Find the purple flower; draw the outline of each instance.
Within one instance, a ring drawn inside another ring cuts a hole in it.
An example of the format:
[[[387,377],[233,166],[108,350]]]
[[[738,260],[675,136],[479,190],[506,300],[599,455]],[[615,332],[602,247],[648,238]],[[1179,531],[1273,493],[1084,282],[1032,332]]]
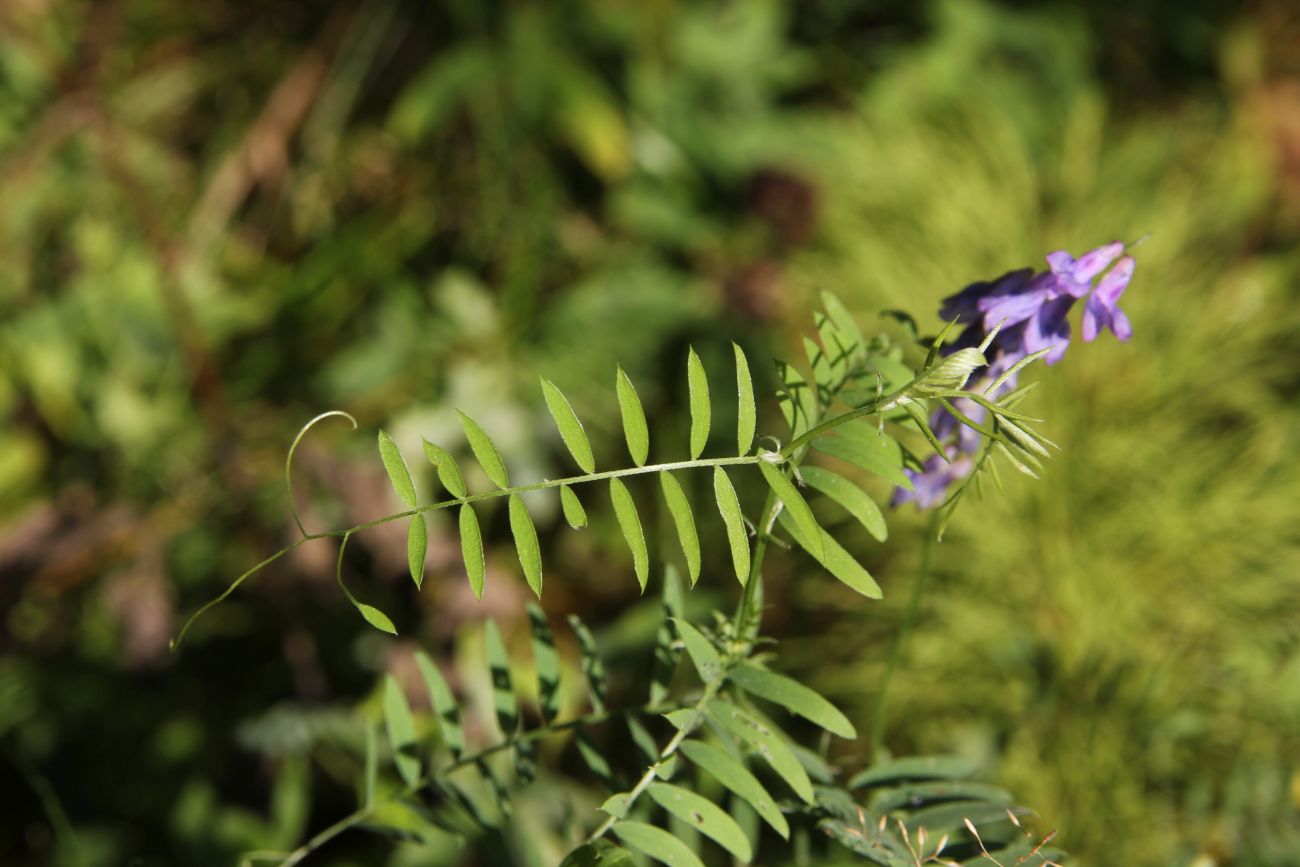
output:
[[[1101,280],[1087,301],[1082,320],[1082,333],[1084,341],[1089,342],[1096,338],[1102,329],[1109,328],[1121,342],[1128,340],[1132,333],[1131,325],[1126,315],[1117,306],[1120,297],[1131,280],[1135,267],[1135,260],[1130,256],[1124,256]]]
[[[1054,364],[1062,358],[1069,344],[1071,332],[1070,324],[1067,317],[1076,299],[1065,293],[1043,304],[1035,316],[1029,320],[1024,331],[1023,344],[1025,355],[1051,347],[1051,351],[1045,357],[1045,362],[1050,365]]]
[[[1123,253],[1125,244],[1117,241],[1092,250],[1076,260],[1067,251],[1056,251],[1045,256],[1050,268],[1050,272],[1055,278],[1061,292],[1068,294],[1075,298],[1082,298],[1091,290],[1091,282],[1118,257]]]
[[[1015,299],[1027,289],[1034,272],[1028,268],[1006,273],[992,281],[973,283],[957,293],[944,299],[940,311],[940,317],[950,322],[955,319],[961,324],[974,324],[984,318],[989,307],[1001,301]]]
[[[970,458],[960,455],[954,447],[948,450],[952,462],[947,462],[937,454],[926,460],[921,471],[906,469],[904,471],[913,483],[912,491],[901,487],[895,490],[891,504],[896,507],[908,502],[913,502],[921,509],[930,509],[941,505],[947,497],[947,490],[950,485],[968,475],[974,466]]]

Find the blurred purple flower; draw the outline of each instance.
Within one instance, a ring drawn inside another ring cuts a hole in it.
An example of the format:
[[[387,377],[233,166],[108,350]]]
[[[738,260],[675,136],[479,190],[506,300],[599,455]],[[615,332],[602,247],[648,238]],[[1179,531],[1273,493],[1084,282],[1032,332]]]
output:
[[[1055,277],[1060,291],[1070,295],[1075,298],[1082,298],[1090,292],[1092,281],[1118,257],[1123,253],[1125,244],[1116,241],[1090,251],[1076,261],[1067,251],[1056,251],[1046,256],[1050,269],[1050,273]]]
[[[1086,302],[1082,323],[1083,338],[1087,343],[1096,338],[1103,328],[1110,328],[1118,339],[1125,341],[1131,337],[1132,331],[1128,317],[1117,307],[1118,301],[1130,282],[1135,268],[1135,260],[1130,256],[1125,256],[1102,279]]]
[[[971,459],[959,453],[956,448],[949,448],[951,462],[947,462],[936,453],[924,462],[922,471],[908,469],[904,471],[912,482],[912,490],[897,487],[890,504],[897,507],[912,501],[922,510],[934,508],[942,504],[947,496],[949,486],[969,474],[974,466]]]

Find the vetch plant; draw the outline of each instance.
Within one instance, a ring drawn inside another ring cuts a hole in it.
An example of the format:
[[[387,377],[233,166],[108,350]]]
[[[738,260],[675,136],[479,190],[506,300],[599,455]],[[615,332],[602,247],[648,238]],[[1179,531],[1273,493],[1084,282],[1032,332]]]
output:
[[[815,691],[779,672],[771,642],[762,635],[763,568],[770,546],[802,549],[826,572],[867,599],[880,599],[881,587],[825,524],[845,514],[880,543],[887,538],[885,513],[861,482],[865,473],[898,486],[894,500],[937,509],[931,532],[936,537],[969,487],[997,477],[999,459],[1032,476],[1053,445],[1017,407],[1030,390],[1016,382],[1029,363],[1058,361],[1069,339],[1068,310],[1082,299],[1086,341],[1106,327],[1125,339],[1131,330],[1116,302],[1132,275],[1133,260],[1113,243],[1077,259],[1055,252],[1041,275],[1023,269],[966,289],[944,302],[948,325],[913,363],[910,343],[882,333],[867,338],[839,300],[826,293],[805,346],[807,369],[779,362],[776,401],[787,426],[781,437],[762,435],[749,362],[739,345],[734,348],[735,431],[714,427],[711,381],[694,349],[686,357],[690,427],[682,458],[650,464],[651,428],[632,380],[620,368],[613,381],[630,462],[602,469],[576,411],[555,383],[541,379],[542,398],[579,473],[559,479],[518,483],[488,431],[462,412],[464,441],[492,488],[472,492],[451,449],[425,440],[422,450],[447,496],[425,501],[395,440],[378,432],[379,457],[405,509],[343,530],[308,531],[293,499],[293,454],[308,429],[343,412],[327,412],[309,422],[289,447],[284,478],[299,539],[251,568],[187,621],[173,645],[178,647],[198,618],[275,560],[314,540],[338,540],[336,578],[343,594],[373,628],[396,635],[392,619],[349,589],[343,577],[344,553],[352,536],[383,523],[406,522],[410,579],[423,585],[430,511],[453,511],[468,585],[481,598],[486,576],[481,510],[503,499],[523,579],[539,600],[544,590],[544,555],[524,493],[550,491],[573,529],[586,527],[589,509],[610,508],[625,540],[641,592],[659,574],[662,615],[650,656],[649,686],[633,704],[612,705],[600,645],[574,615],[568,621],[586,691],[586,709],[566,708],[561,687],[569,672],[555,629],[539,604],[528,604],[531,664],[512,655],[498,625],[486,619],[479,635],[495,725],[486,725],[432,656],[422,651],[415,658],[425,694],[414,708],[392,674],[381,682],[382,726],[367,717],[356,750],[357,808],[290,852],[249,853],[245,861],[299,864],[353,828],[417,840],[437,829],[469,839],[510,834],[513,801],[537,779],[568,776],[603,789],[599,809],[573,810],[562,832],[569,865],[634,865],[632,850],[674,867],[724,863],[823,863],[834,857],[884,865],[951,864],[983,857],[1004,864],[1051,864],[1062,855],[1022,834],[1018,817],[1027,813],[1007,791],[971,779],[975,766],[955,756],[882,760],[879,745],[885,693],[907,626],[893,650],[872,737],[876,762],[852,775],[828,760],[830,738],[856,739],[854,723]],[[654,475],[675,546],[654,551],[629,479]],[[701,622],[686,617],[685,593],[702,580],[727,587],[733,575],[740,588],[733,612]],[[730,570],[706,576],[700,509],[717,509]],[[541,759],[539,745],[552,742],[587,770],[577,773]],[[762,478],[763,501],[743,502],[733,479],[743,472]],[[712,497],[693,502],[691,474],[700,474]],[[629,737],[636,754],[610,748],[618,737]],[[810,748],[795,733],[820,732]],[[954,342],[946,342],[955,324],[966,326]]]

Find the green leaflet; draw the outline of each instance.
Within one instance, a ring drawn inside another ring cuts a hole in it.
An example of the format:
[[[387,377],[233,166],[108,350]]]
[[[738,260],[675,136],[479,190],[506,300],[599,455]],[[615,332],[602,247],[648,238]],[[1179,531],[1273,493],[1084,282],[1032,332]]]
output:
[[[762,460],[758,465],[761,473],[776,496],[785,505],[785,511],[800,529],[806,539],[810,540],[812,544],[811,552],[820,560],[825,556],[821,528],[807,503],[792,483],[778,467]]]
[[[648,581],[649,555],[643,530],[635,504],[624,483],[616,476],[610,479],[610,492],[617,520],[633,556],[635,573],[643,593]]]
[[[688,353],[688,375],[689,407],[691,420],[690,441],[690,455],[692,460],[699,458],[707,443],[711,421],[711,406],[707,379],[703,366],[693,348]]]
[[[811,428],[816,422],[818,415],[816,393],[795,367],[783,362],[777,362],[778,375],[782,385],[778,401],[783,415],[791,430],[791,439],[795,438]]]
[[[638,466],[644,465],[648,457],[649,445],[649,434],[645,414],[640,400],[635,388],[625,372],[619,367],[617,371],[616,389],[626,441],[632,461]]]
[[[748,582],[750,565],[750,551],[743,518],[737,496],[731,481],[722,467],[716,466],[714,473],[714,482],[715,498],[725,525],[736,575],[742,586]]]
[[[469,583],[476,598],[482,599],[485,575],[485,558],[481,530],[475,513],[472,506],[468,503],[461,505],[459,511],[459,532],[463,558]]]
[[[778,517],[778,521],[785,530],[826,569],[836,578],[867,598],[878,599],[882,597],[882,592],[875,580],[831,535],[820,529],[818,531],[821,537],[823,554],[819,556],[812,549],[803,535],[801,528],[791,519],[788,513],[782,512]]]
[[[567,523],[575,529],[582,529],[588,524],[587,514],[578,497],[568,485],[560,485],[560,493],[562,510]]]
[[[421,588],[424,574],[428,540],[427,533],[427,525],[423,514],[417,514],[412,517],[408,530],[408,565],[410,574],[417,588]]]
[[[410,709],[400,686],[392,675],[385,675],[383,703],[386,729],[392,749],[394,762],[400,776],[408,786],[415,786],[420,776],[420,761],[418,756],[414,725]]]
[[[701,566],[700,545],[692,508],[678,480],[667,470],[658,474],[667,506],[674,523],[686,562],[689,582],[693,588],[699,577]]]
[[[581,423],[569,402],[557,386],[543,377],[541,383],[546,403],[564,442],[580,468],[586,473],[593,473],[595,469],[594,458],[590,444]]]
[[[586,844],[573,851],[565,858],[559,867],[635,867],[635,863],[628,852],[605,840],[599,840],[592,844]]]
[[[460,470],[450,453],[425,439],[423,443],[423,448],[426,458],[436,469],[439,479],[446,490],[455,498],[464,498],[467,494],[467,489]]]
[[[538,679],[538,696],[539,710],[544,722],[548,724],[557,717],[560,707],[560,685],[561,667],[551,628],[543,610],[535,602],[529,602],[527,606],[534,662]]]
[[[666,810],[713,840],[743,862],[748,862],[753,856],[752,848],[743,831],[729,815],[706,798],[685,789],[667,783],[655,782],[646,791],[652,799]]]
[[[825,495],[838,504],[855,517],[872,536],[881,542],[887,538],[887,528],[883,514],[875,502],[860,488],[849,480],[831,470],[814,466],[800,467],[800,475],[807,485]]]
[[[415,655],[416,663],[426,687],[435,716],[439,718],[442,739],[454,757],[459,758],[464,752],[464,736],[459,713],[459,708],[447,683],[436,663],[423,651],[417,651]]]
[[[675,616],[673,622],[697,671],[704,683],[716,682],[723,674],[722,660],[712,642],[690,622]]]
[[[390,618],[379,609],[367,604],[352,600],[354,605],[363,618],[373,627],[388,634],[397,635],[397,631]]]
[[[852,777],[848,783],[849,788],[862,788],[886,783],[909,780],[959,780],[970,776],[978,767],[970,759],[954,756],[934,756],[930,757],[911,757],[884,763],[867,768]]]
[[[492,482],[502,489],[509,488],[509,480],[507,471],[495,445],[490,438],[476,422],[464,413],[457,410],[461,423],[474,455]]]
[[[894,484],[910,490],[912,486],[911,480],[903,473],[903,454],[901,446],[889,435],[862,421],[851,421],[839,426],[833,433],[817,437],[812,444],[820,452],[839,458],[877,475]]]
[[[821,296],[822,302],[830,319],[841,334],[854,345],[862,347],[865,343],[865,339],[854,318],[839,298],[829,291],[822,291]]]
[[[756,777],[739,762],[721,750],[699,741],[687,740],[682,743],[679,750],[688,760],[711,775],[739,798],[750,805],[760,817],[785,839],[789,839],[788,823],[773,799]]]
[[[826,730],[843,738],[852,739],[858,737],[855,728],[842,712],[819,694],[795,680],[745,661],[731,671],[732,681],[751,694],[780,705],[790,711],[809,720]]]
[[[773,729],[726,701],[717,698],[708,705],[707,714],[716,723],[755,749],[802,800],[810,804],[814,801],[811,781],[803,767],[782,736]]]
[[[502,737],[508,739],[517,731],[519,719],[518,702],[513,690],[508,657],[501,634],[494,620],[488,618],[484,623],[484,637],[485,653],[489,666],[492,686],[493,704]]]
[[[587,681],[587,689],[594,711],[601,712],[605,709],[606,689],[603,664],[594,639],[589,629],[577,615],[569,614],[568,621],[579,642],[582,668]]]
[[[828,360],[831,376],[831,383],[835,388],[840,385],[849,366],[851,356],[857,348],[850,338],[845,337],[827,315],[817,311],[814,315],[814,322],[820,341]]]
[[[392,437],[381,429],[378,434],[378,446],[382,462],[397,494],[403,503],[409,508],[415,508],[417,504],[416,491],[405,460]]]
[[[805,353],[813,373],[813,380],[816,385],[822,402],[827,402],[834,384],[834,378],[831,364],[826,350],[811,338],[804,336],[802,340]]]
[[[732,343],[735,354],[738,398],[737,435],[738,450],[737,454],[741,456],[748,454],[752,446],[756,428],[756,408],[751,373],[745,354],[738,344]]]
[[[539,543],[535,527],[525,504],[519,494],[510,494],[509,499],[509,521],[520,563],[525,575],[526,581],[539,599],[542,592],[542,564]]]
[[[620,820],[613,827],[613,832],[626,844],[655,860],[672,867],[705,867],[699,858],[680,840],[667,831],[645,823]]]
[[[594,743],[585,729],[579,728],[575,736],[575,743],[581,757],[586,765],[607,789],[617,788],[617,784],[610,766],[601,749]],[[622,819],[622,813],[616,814],[610,811],[617,809],[621,806],[625,807],[627,795],[623,792],[624,803],[620,805],[618,801],[619,795],[613,795],[601,808]]]

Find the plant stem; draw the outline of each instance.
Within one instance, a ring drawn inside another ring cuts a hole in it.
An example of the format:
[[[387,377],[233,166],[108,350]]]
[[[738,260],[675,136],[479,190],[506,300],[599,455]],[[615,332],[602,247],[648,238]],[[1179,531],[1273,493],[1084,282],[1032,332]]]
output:
[[[938,511],[930,515],[923,545],[920,571],[914,584],[906,613],[893,643],[882,680],[874,714],[870,743],[870,755],[873,762],[879,758],[883,745],[888,693],[892,679],[901,659],[905,643],[910,634],[918,614],[920,602],[931,572],[933,552],[938,532]]]

